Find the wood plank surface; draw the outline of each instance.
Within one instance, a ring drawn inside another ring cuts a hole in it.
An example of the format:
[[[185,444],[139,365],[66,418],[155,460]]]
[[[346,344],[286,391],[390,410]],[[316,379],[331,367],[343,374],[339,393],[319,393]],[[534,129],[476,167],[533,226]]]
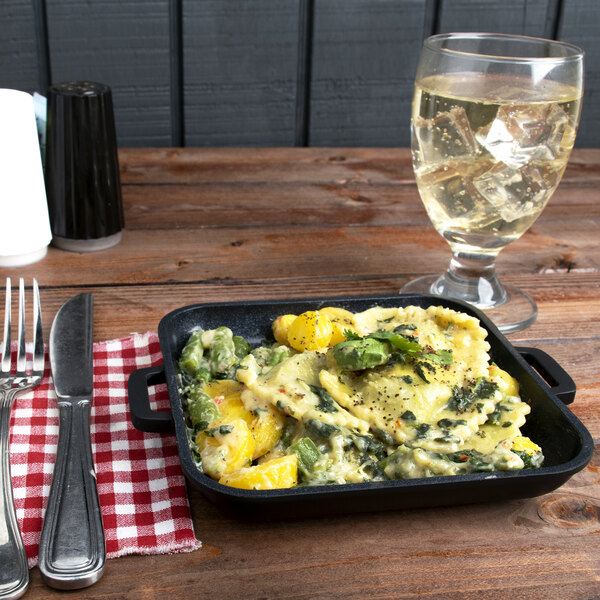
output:
[[[222,599],[373,599],[490,600],[588,600],[600,598],[600,452],[599,376],[600,328],[600,149],[575,150],[560,188],[531,230],[501,253],[497,268],[505,280],[522,287],[537,300],[540,315],[531,327],[508,337],[517,346],[534,346],[548,353],[572,376],[578,390],[570,409],[591,432],[596,450],[590,464],[556,491],[534,498],[482,504],[367,513],[320,518],[253,520],[232,516],[190,488],[190,500],[197,537],[204,543],[201,549],[188,554],[125,557],[108,561],[105,576],[91,588],[70,592],[68,597],[100,600],[208,597]],[[77,292],[91,291],[95,298],[95,340],[104,340],[156,329],[161,319],[172,310],[195,303],[386,294],[395,294],[412,276],[444,270],[450,254],[446,243],[432,228],[419,199],[406,149],[323,148],[139,149],[120,150],[126,227],[120,245],[100,253],[78,254],[50,248],[46,259],[21,269],[0,269],[0,275],[38,277],[47,324],[64,301]],[[46,587],[34,567],[26,599],[65,597]]]
[[[43,272],[58,285],[66,285],[75,278],[83,285],[133,282],[247,280],[250,267],[254,278],[273,280],[313,278],[338,273],[360,278],[402,273],[407,277],[439,272],[446,268],[450,253],[445,241],[430,237],[432,228],[428,225],[386,224],[358,226],[350,225],[278,225],[266,227],[245,227],[241,218],[237,227],[150,229],[124,232],[122,247],[86,257],[85,267],[76,254],[64,256],[58,250],[50,249]],[[502,273],[572,271],[595,272],[600,264],[600,251],[590,238],[598,231],[593,222],[552,222],[536,225],[498,259],[498,270]]]

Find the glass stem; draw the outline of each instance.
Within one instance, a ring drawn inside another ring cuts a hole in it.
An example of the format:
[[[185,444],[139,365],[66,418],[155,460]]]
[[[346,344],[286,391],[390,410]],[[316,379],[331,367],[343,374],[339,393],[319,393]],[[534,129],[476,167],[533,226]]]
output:
[[[507,294],[496,275],[495,268],[496,255],[476,254],[454,251],[448,269],[432,286],[434,293],[464,300],[480,308],[488,308],[502,304],[507,300]]]

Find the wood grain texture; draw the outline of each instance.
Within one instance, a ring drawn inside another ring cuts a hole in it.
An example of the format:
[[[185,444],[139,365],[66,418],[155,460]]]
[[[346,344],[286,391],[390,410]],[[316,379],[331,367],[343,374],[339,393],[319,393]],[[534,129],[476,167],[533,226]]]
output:
[[[194,223],[202,227],[236,225],[242,213],[244,225],[262,224],[271,226],[309,224],[333,225],[340,222],[360,225],[380,223],[397,224],[429,224],[413,178],[410,154],[406,149],[271,149],[264,148],[250,152],[246,149],[174,150],[128,152],[128,158],[122,161],[123,198],[128,210],[128,228],[181,227]],[[600,210],[597,199],[598,174],[595,151],[578,150],[574,153],[560,185],[543,213],[543,220],[577,220],[582,210],[589,217],[596,217]],[[251,202],[253,209],[250,214],[240,210],[246,202]]]
[[[118,143],[123,146],[166,146],[171,144],[171,116],[168,0],[103,0],[85,3],[78,0],[59,0],[47,3],[49,44],[53,83],[72,80],[91,80],[107,84],[112,88]]]
[[[209,0],[201,2],[183,2],[185,142],[187,146],[229,146],[250,145],[261,146],[294,145],[299,0],[259,0],[254,2]]]
[[[415,186],[410,151],[406,148],[313,148],[307,149],[278,147],[274,148],[185,148],[123,149],[120,154],[120,162],[123,184],[158,184],[177,183],[183,186],[195,183],[221,183],[229,181],[241,184],[261,182],[278,183],[321,182],[325,184],[340,185],[351,183],[404,183]],[[580,149],[573,152],[560,185],[573,181],[579,186],[600,181],[599,168],[600,158],[596,149]]]
[[[64,256],[62,251],[51,247],[45,260],[44,275],[56,285],[67,285],[74,278],[83,285],[151,282],[246,281],[254,279],[275,281],[292,278],[298,280],[326,276],[337,273],[359,278],[400,274],[410,277],[444,271],[450,258],[450,252],[446,243],[432,236],[431,226],[389,225],[341,226],[306,225],[267,227],[244,227],[241,215],[238,227],[218,227],[202,229],[183,228],[125,231],[119,248],[112,248],[101,254],[90,254],[83,263],[77,253]],[[600,251],[590,237],[597,233],[596,225],[553,222],[537,224],[498,260],[498,272],[505,275],[514,273],[597,272],[600,264]]]
[[[569,408],[591,432],[596,450],[590,464],[556,491],[534,498],[474,505],[343,515],[322,518],[257,521],[231,516],[190,488],[190,500],[196,533],[204,546],[189,554],[125,557],[108,561],[104,577],[91,588],[69,592],[72,599],[117,600],[190,599],[199,595],[226,600],[386,599],[467,600],[568,600],[597,599],[600,592],[600,412],[597,405],[600,386],[596,365],[600,347],[600,150],[575,150],[558,192],[529,232],[501,253],[498,265],[502,278],[527,290],[538,301],[539,317],[531,327],[508,337],[517,346],[534,346],[550,354],[574,379],[578,393]],[[324,148],[136,149],[120,152],[126,227],[121,244],[110,250],[86,255],[51,249],[44,261],[18,269],[0,269],[0,276],[38,277],[46,324],[70,295],[89,290],[95,298],[95,340],[104,340],[157,329],[159,321],[172,310],[195,303],[394,294],[414,275],[445,269],[449,254],[446,244],[429,224],[416,192],[408,149]],[[26,597],[33,600],[63,598],[65,593],[46,588],[36,567]]]
[[[406,146],[410,145],[409,132],[410,107],[415,73],[425,25],[425,0],[407,0],[391,2],[383,0],[315,0],[315,11],[310,113],[309,146]]]

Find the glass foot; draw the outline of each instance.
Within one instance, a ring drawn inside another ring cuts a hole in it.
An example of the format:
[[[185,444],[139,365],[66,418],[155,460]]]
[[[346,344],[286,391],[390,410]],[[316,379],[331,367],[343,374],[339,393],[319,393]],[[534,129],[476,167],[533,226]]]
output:
[[[508,284],[501,284],[505,293],[503,301],[493,306],[485,305],[479,305],[475,302],[470,302],[471,304],[485,313],[502,333],[507,334],[522,330],[530,326],[535,322],[537,315],[537,306],[534,300],[526,293],[515,286]],[[468,298],[441,293],[438,285],[443,276],[435,275],[427,275],[408,282],[399,293],[422,294],[430,294],[469,302]]]

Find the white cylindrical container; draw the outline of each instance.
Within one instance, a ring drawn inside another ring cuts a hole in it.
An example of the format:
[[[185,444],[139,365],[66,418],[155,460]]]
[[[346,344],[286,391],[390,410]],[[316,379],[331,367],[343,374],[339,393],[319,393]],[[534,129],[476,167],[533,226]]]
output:
[[[38,134],[36,123],[33,97],[25,92],[8,89],[0,89],[0,267],[14,267],[30,264],[44,258],[52,236],[51,232]]]

